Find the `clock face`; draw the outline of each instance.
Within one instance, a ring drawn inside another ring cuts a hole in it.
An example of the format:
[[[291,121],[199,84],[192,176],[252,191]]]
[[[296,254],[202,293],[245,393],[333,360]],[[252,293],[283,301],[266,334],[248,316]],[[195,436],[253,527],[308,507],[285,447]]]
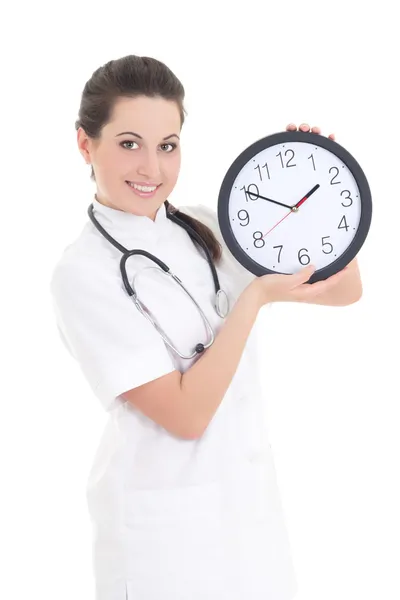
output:
[[[313,134],[301,132],[284,132],[260,140],[248,148],[238,157],[229,170],[221,187],[218,210],[221,231],[230,250],[244,266],[257,275],[268,273],[294,273],[311,263],[318,269],[310,281],[323,279],[342,269],[355,256],[365,239],[369,228],[371,217],[371,198],[368,183],[358,164],[346,150],[331,140]]]

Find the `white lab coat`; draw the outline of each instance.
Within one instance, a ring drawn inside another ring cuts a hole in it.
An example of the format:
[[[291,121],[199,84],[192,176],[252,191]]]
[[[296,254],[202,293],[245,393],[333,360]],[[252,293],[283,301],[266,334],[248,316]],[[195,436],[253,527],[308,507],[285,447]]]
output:
[[[93,527],[93,566],[97,600],[289,600],[296,594],[296,580],[268,435],[257,364],[256,325],[251,333],[230,386],[203,436],[196,440],[184,440],[172,435],[121,398],[121,393],[178,369],[184,373],[198,358],[184,360],[173,354],[153,327],[138,311],[126,293],[120,275],[121,252],[103,238],[89,219],[78,238],[66,249],[52,272],[51,291],[60,335],[68,350],[78,362],[87,381],[109,415],[88,479],[87,492],[88,507]],[[95,216],[103,227],[126,248],[148,250],[165,262],[195,297],[217,334],[224,322],[213,309],[214,285],[208,263],[184,230],[167,218],[164,204],[159,208],[155,221],[100,205],[94,197]],[[127,263],[129,280],[140,271],[136,281],[138,294],[179,350],[186,352],[207,338],[207,331],[197,310],[175,282],[153,269],[142,270],[154,264],[142,257],[133,257]],[[223,245],[223,258],[217,269],[221,286],[227,293],[232,307],[240,293],[254,277],[236,261],[223,242],[215,212],[202,205],[180,208],[208,225]]]

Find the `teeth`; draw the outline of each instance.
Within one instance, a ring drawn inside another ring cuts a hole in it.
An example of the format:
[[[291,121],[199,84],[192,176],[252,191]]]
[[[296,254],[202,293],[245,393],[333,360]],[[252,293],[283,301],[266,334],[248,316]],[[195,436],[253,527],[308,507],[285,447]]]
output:
[[[150,192],[154,191],[157,187],[158,186],[151,186],[153,187],[146,186],[142,186],[129,182],[128,182],[130,186],[141,191],[146,192]]]

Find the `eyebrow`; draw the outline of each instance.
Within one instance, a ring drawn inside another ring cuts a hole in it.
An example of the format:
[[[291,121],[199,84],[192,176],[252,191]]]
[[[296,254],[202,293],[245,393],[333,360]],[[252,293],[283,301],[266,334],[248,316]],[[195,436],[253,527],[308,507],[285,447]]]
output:
[[[143,137],[136,133],[131,131],[125,131],[127,132],[122,132],[118,134],[114,137],[122,136],[121,135],[129,134],[139,138],[139,139],[143,139]],[[178,135],[176,134],[172,134],[163,138],[164,141],[169,139],[173,137],[178,137],[176,138],[180,139]]]

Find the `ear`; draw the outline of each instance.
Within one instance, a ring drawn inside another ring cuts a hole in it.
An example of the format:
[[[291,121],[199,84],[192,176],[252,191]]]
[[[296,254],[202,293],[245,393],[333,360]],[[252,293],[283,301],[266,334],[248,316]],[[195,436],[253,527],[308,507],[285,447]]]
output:
[[[79,150],[83,157],[86,163],[90,165],[92,162],[89,149],[90,144],[90,140],[85,132],[82,127],[79,127],[77,131],[77,142]]]

